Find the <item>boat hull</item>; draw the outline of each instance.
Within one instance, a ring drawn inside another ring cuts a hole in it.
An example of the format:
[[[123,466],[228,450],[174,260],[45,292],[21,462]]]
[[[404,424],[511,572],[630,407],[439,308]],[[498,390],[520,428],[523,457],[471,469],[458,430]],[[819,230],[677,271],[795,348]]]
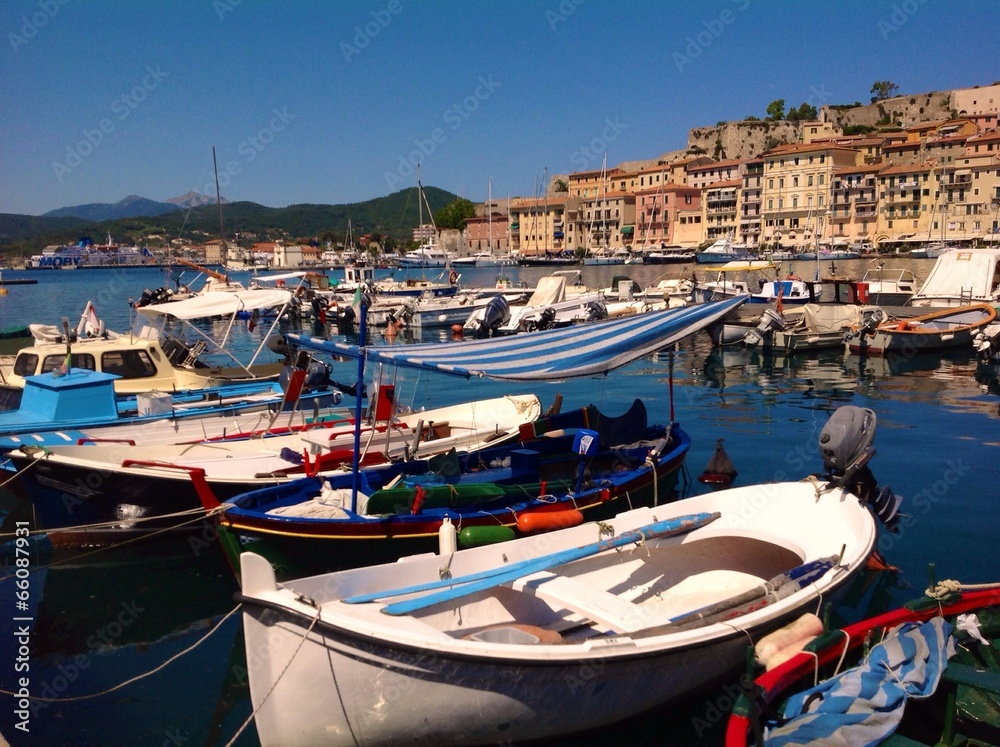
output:
[[[971,345],[976,334],[996,319],[996,310],[988,304],[976,304],[969,306],[949,309],[902,321],[883,323],[871,335],[856,329],[845,341],[850,353],[861,355],[881,355],[896,353],[911,356],[924,351]]]
[[[471,745],[551,739],[603,727],[663,706],[731,677],[745,665],[748,636],[753,640],[843,593],[874,550],[877,534],[873,517],[866,507],[842,492],[818,495],[810,484],[788,483],[743,488],[622,514],[609,521],[616,537],[642,526],[649,517],[681,517],[694,511],[717,510],[721,518],[681,537],[650,541],[638,554],[583,556],[581,575],[612,569],[598,588],[645,588],[651,577],[666,571],[668,589],[686,581],[701,594],[713,568],[740,566],[764,577],[800,563],[803,557],[838,557],[843,565],[778,602],[756,606],[742,617],[689,628],[637,610],[633,633],[605,632],[578,640],[571,625],[553,640],[541,621],[572,623],[557,615],[554,621],[535,592],[522,598],[519,584],[448,598],[415,613],[390,616],[377,591],[438,579],[444,557],[417,556],[401,562],[288,582],[279,588],[264,560],[249,554],[242,558],[244,618],[250,689],[262,745],[407,743]],[[551,559],[595,536],[593,523],[555,533],[457,553],[446,561],[453,577],[543,555]],[[537,640],[475,637],[498,620],[511,619]],[[703,607],[700,598],[677,602],[684,612]],[[671,594],[665,588],[663,598],[649,590],[643,599],[657,605]],[[560,577],[576,578],[568,565]]]
[[[218,531],[234,569],[239,568],[239,553],[250,550],[269,560],[281,577],[297,577],[391,561],[406,555],[436,551],[439,546],[439,531],[446,516],[458,528],[506,526],[517,530],[519,516],[540,508],[555,509],[560,505],[580,511],[586,521],[606,520],[623,511],[642,506],[656,506],[674,499],[679,472],[690,446],[690,438],[678,428],[674,428],[676,443],[658,464],[655,473],[647,470],[602,492],[597,490],[587,490],[559,498],[552,495],[549,502],[533,499],[544,490],[539,482],[517,483],[510,492],[513,498],[497,498],[486,504],[440,510],[424,510],[417,514],[403,512],[364,520],[352,519],[323,522],[290,518],[277,522],[272,518],[241,512],[229,511],[219,516]],[[266,490],[234,501],[252,503]],[[551,494],[557,494],[556,480],[543,487]]]
[[[243,621],[249,658],[265,657],[276,670],[291,662],[282,679],[310,682],[312,697],[304,698],[276,688],[256,721],[261,745],[388,745],[404,738],[411,745],[464,745],[507,744],[580,733],[637,716],[731,676],[744,658],[748,639],[741,631],[709,645],[644,656],[621,656],[612,661],[601,657],[541,667],[530,661],[490,665],[429,651],[388,648],[327,629],[312,631],[296,656],[310,620],[291,621],[266,609],[250,608]],[[251,696],[255,705],[264,697],[263,685],[250,676]],[[343,681],[371,684],[362,688],[337,687]],[[789,616],[767,627],[766,631],[785,623]]]

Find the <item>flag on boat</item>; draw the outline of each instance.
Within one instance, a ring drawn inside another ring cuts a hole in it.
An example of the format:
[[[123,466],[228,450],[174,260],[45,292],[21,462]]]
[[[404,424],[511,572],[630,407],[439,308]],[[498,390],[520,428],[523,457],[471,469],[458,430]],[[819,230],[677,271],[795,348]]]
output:
[[[355,290],[351,307],[354,312],[356,320],[361,318],[362,294],[360,285]]]
[[[287,334],[289,345],[348,357],[364,357],[366,361],[435,371],[468,377],[475,376],[506,380],[557,380],[605,373],[672,344],[720,320],[747,300],[748,295],[730,299],[591,323],[583,323],[564,328],[518,334],[506,337],[456,342],[361,347],[343,342],[293,334]]]

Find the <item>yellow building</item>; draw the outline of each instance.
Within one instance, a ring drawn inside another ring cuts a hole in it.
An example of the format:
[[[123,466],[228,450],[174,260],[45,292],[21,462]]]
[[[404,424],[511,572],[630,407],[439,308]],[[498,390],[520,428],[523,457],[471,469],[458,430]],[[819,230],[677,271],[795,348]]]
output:
[[[526,256],[543,256],[547,253],[560,253],[569,248],[565,231],[567,211],[578,210],[579,198],[561,192],[559,195],[534,198],[516,198],[511,201],[509,225],[511,252]]]
[[[829,233],[823,219],[830,207],[829,196],[835,170],[860,164],[863,159],[860,151],[827,143],[781,145],[763,154],[764,172],[762,198],[762,243],[785,247],[808,247],[825,238],[820,233]]]
[[[831,193],[828,236],[832,244],[851,244],[865,242],[873,242],[878,214],[878,175],[881,165],[862,165],[836,169]]]
[[[933,163],[926,162],[921,164],[899,164],[886,166],[878,172],[878,215],[875,240],[877,244],[892,243],[922,243],[941,236],[931,234],[936,232],[939,225],[937,218],[939,195],[938,175]]]
[[[606,248],[613,249],[633,244],[636,218],[636,196],[622,191],[613,191],[592,197],[580,197],[578,203],[578,209],[567,217],[567,245],[569,249],[584,248],[591,250]]]

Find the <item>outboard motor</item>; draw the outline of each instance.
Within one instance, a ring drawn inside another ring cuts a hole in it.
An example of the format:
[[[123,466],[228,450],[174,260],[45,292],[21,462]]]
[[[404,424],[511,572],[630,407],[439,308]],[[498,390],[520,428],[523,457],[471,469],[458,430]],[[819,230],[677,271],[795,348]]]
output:
[[[869,336],[873,335],[879,326],[886,320],[886,316],[881,308],[863,310],[858,331],[861,336]]]
[[[880,489],[867,464],[876,453],[873,445],[877,420],[875,412],[871,409],[852,406],[842,406],[836,410],[821,431],[818,444],[826,473],[826,479],[831,484],[852,492],[868,504],[883,523],[890,528],[897,519],[901,500],[887,486]]]
[[[172,291],[164,287],[161,287],[154,290],[144,289],[138,300],[133,305],[137,308],[169,301],[172,295]]]
[[[546,307],[540,313],[537,320],[531,319],[526,320],[523,325],[525,331],[529,332],[548,329],[554,326],[556,311],[551,307]]]
[[[783,317],[773,309],[768,308],[764,310],[756,327],[748,331],[744,338],[744,344],[751,346],[756,346],[773,335],[773,332],[785,329],[785,321]]]
[[[988,363],[993,356],[1000,350],[1000,324],[996,323],[991,323],[977,333],[973,341],[974,348],[977,352],[978,357],[981,363]]]
[[[271,335],[265,341],[268,348],[273,352],[286,358],[290,357],[290,350],[284,335]]]
[[[331,370],[329,366],[321,361],[312,360],[307,367],[303,384],[306,389],[313,390],[328,386],[332,383],[330,377]]]
[[[596,321],[607,318],[608,314],[607,309],[604,303],[600,301],[592,301],[587,303],[584,309],[584,313],[585,321]]]
[[[476,330],[476,337],[481,339],[495,336],[499,327],[510,320],[510,309],[509,304],[506,299],[502,294],[498,294],[489,300],[484,310],[483,317]]]

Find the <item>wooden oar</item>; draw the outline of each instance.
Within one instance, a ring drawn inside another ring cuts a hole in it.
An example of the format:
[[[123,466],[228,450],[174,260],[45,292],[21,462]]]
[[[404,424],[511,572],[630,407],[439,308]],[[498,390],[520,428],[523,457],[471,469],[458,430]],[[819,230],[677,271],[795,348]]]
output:
[[[595,555],[601,552],[646,540],[663,538],[689,532],[719,518],[720,512],[694,514],[653,523],[608,539],[575,548],[568,549],[479,574],[482,578],[470,580],[466,577],[447,580],[451,587],[412,599],[394,603],[382,608],[381,612],[394,616],[402,616],[432,606],[457,599],[513,581],[524,576]],[[457,588],[454,583],[461,583]]]
[[[607,544],[617,540],[623,540],[622,544],[653,538],[650,532],[655,527],[663,527],[656,536],[657,538],[674,534],[686,533],[713,521],[721,515],[717,512],[712,514],[706,513],[692,514],[658,522],[622,535],[578,548],[572,548],[547,555],[458,577],[444,579],[393,589],[357,595],[343,599],[342,603],[351,604],[366,603],[382,599],[427,591],[432,591],[480,581],[514,573],[512,580],[535,570],[540,570],[567,562],[576,558],[564,559],[568,553],[574,553],[583,550],[589,550],[588,554],[593,554],[618,545]],[[545,567],[534,567],[543,563]]]

